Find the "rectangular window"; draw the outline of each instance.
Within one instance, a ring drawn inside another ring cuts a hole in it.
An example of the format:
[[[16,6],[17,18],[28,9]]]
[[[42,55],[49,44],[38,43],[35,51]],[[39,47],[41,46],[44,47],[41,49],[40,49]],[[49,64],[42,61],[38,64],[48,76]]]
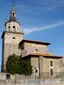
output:
[[[10,79],[10,74],[6,74],[6,79]]]
[[[51,75],[53,75],[53,69],[51,69],[50,72]]]
[[[53,61],[50,61],[50,66],[53,66]]]

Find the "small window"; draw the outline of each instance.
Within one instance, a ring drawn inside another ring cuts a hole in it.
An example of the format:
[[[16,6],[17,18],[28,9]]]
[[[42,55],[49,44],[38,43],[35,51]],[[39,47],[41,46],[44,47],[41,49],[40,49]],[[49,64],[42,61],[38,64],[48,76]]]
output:
[[[15,26],[13,26],[14,29],[12,30],[16,31]]]
[[[53,75],[53,69],[51,69],[50,72],[51,75]]]
[[[14,18],[14,14],[13,12],[13,16]]]
[[[7,27],[10,28],[10,26]]]
[[[35,69],[35,73],[39,72],[38,71],[36,67],[33,69]]]
[[[35,72],[37,73],[38,71],[36,68]]]
[[[35,50],[38,51],[38,49]]]
[[[15,39],[15,37],[12,38]]]
[[[15,28],[15,26],[12,27]]]
[[[53,66],[53,61],[50,61],[50,66]]]
[[[6,74],[6,79],[10,79],[10,74]]]

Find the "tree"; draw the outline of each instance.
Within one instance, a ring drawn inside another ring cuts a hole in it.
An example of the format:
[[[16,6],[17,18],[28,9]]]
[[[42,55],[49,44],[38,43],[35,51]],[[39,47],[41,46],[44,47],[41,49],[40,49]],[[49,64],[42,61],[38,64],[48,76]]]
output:
[[[14,54],[12,55],[11,55],[7,58],[6,67],[6,72],[13,74],[18,74],[31,75],[32,73],[32,68],[31,64],[30,59],[24,59],[26,60],[22,59],[20,59],[22,58]]]
[[[17,55],[13,54],[14,55],[10,55],[7,60],[6,65],[6,72],[13,74],[19,73],[20,71],[20,66],[19,62],[20,64],[19,59],[20,59]]]
[[[32,68],[30,60],[21,60],[21,66],[22,74],[27,75],[31,75],[32,73]]]

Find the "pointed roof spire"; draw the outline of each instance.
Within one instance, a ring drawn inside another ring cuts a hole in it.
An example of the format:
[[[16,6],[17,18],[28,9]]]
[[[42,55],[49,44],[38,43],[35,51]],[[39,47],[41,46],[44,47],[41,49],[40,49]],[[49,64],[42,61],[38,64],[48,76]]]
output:
[[[13,0],[11,12],[10,10],[10,18],[5,24],[9,22],[17,22],[19,25],[18,19],[16,17],[16,11],[14,7],[14,2],[16,1]]]
[[[12,6],[12,10],[14,10],[14,5],[15,1],[13,0]]]

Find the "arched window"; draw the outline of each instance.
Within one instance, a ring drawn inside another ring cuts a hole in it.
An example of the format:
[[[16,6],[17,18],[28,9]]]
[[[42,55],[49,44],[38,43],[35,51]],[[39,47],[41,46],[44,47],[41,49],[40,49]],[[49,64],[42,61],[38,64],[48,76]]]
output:
[[[15,26],[13,26],[14,31],[16,31]]]
[[[10,26],[8,26],[9,32],[10,30]]]
[[[13,16],[14,18],[14,14],[13,12]]]
[[[53,61],[50,61],[50,66],[53,66]]]
[[[15,26],[12,27],[15,28]]]

